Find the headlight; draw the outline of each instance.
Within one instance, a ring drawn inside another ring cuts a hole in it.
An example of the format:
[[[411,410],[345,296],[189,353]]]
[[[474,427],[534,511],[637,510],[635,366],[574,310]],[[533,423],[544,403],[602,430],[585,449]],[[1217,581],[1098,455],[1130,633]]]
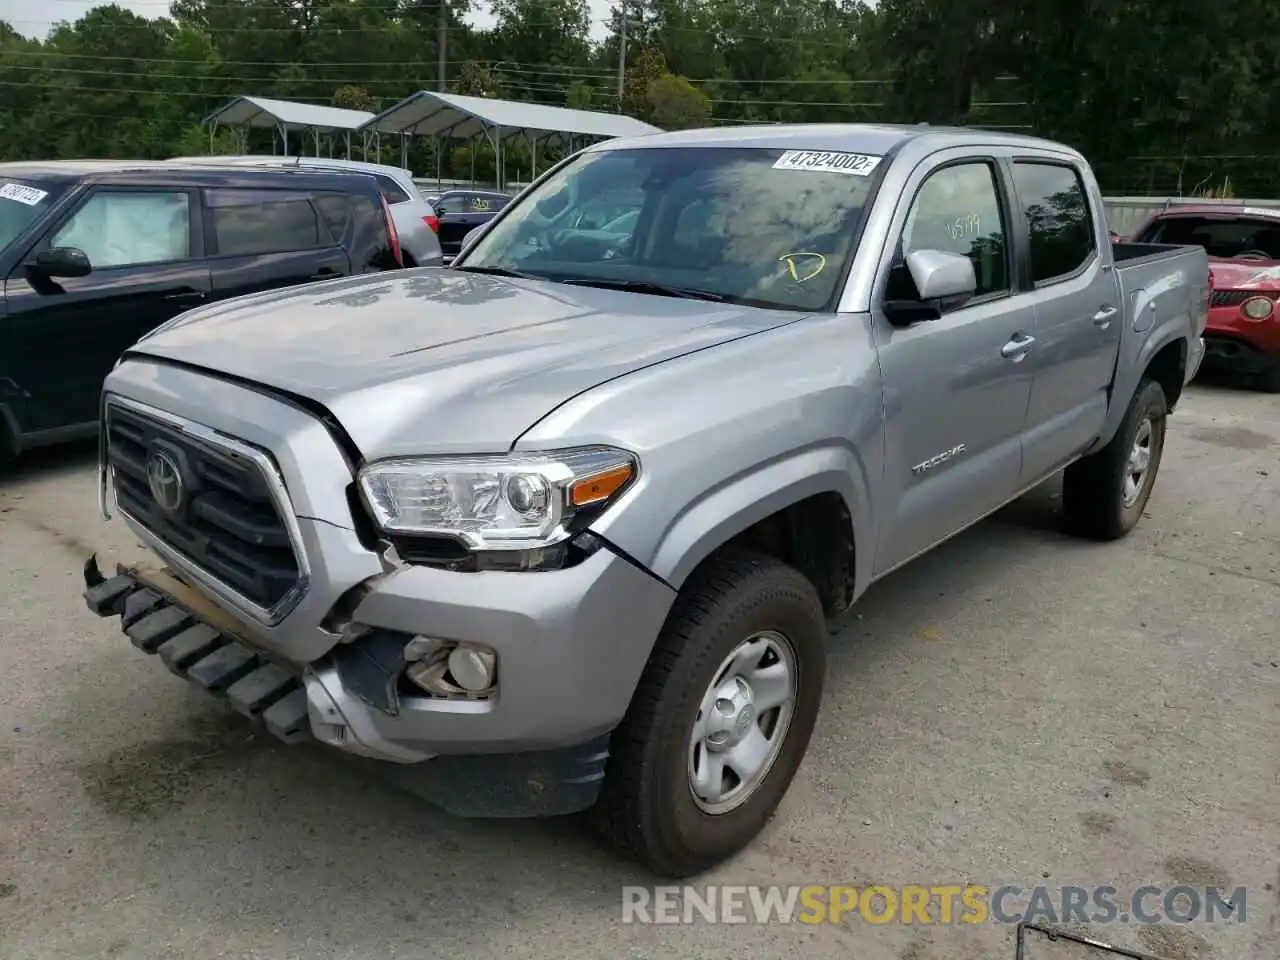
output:
[[[361,493],[378,527],[388,534],[452,537],[474,550],[527,550],[556,544],[571,535],[571,522],[585,513],[595,514],[620,494],[638,474],[638,460],[628,452],[606,447],[590,447],[543,453],[516,453],[503,455],[386,460],[369,464],[359,472]]]
[[[1241,311],[1247,319],[1255,321],[1262,321],[1270,317],[1274,308],[1271,300],[1266,297],[1254,297],[1244,302],[1241,306]]]

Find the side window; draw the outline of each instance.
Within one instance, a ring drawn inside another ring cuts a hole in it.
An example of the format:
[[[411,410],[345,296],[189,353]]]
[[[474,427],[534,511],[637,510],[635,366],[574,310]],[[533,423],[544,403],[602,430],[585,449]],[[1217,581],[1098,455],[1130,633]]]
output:
[[[1016,190],[1028,225],[1032,274],[1035,282],[1040,283],[1069,275],[1080,269],[1095,253],[1095,242],[1091,213],[1083,184],[1077,171],[1067,166],[1044,163],[1019,162],[1014,165]]]
[[[316,204],[329,229],[330,234],[336,238],[346,237],[346,228],[352,212],[352,201],[349,195],[334,193],[318,193],[315,197]]]
[[[469,210],[474,213],[486,213],[491,212],[492,206],[491,198],[481,195],[472,195],[470,199]]]
[[[435,205],[438,214],[456,214],[466,212],[469,208],[465,197],[461,195],[448,195],[441,198]]]
[[[409,195],[390,177],[383,175],[375,174],[374,178],[384,199],[389,205],[403,202],[410,199]]]
[[[307,194],[281,191],[210,190],[207,195],[212,217],[218,252],[223,255],[254,255],[308,250],[330,245],[329,233]]]
[[[75,247],[84,251],[94,269],[178,261],[190,257],[190,212],[188,195],[183,192],[104,191],[94,193],[51,238],[50,245],[56,247]]]
[[[985,162],[973,162],[944,167],[927,178],[916,196],[904,227],[902,243],[903,254],[919,250],[935,250],[965,255],[972,261],[977,281],[976,297],[1010,290],[1006,232],[993,167]]]

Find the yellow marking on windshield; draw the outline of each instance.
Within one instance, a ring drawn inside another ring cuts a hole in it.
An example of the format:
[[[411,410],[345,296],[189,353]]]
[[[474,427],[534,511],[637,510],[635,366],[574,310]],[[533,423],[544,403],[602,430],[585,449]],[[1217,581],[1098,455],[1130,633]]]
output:
[[[792,279],[798,283],[803,283],[814,278],[824,271],[827,261],[825,255],[813,252],[794,252],[785,254],[778,261],[785,264]],[[795,261],[805,258],[816,261],[816,265],[806,272],[799,269]]]

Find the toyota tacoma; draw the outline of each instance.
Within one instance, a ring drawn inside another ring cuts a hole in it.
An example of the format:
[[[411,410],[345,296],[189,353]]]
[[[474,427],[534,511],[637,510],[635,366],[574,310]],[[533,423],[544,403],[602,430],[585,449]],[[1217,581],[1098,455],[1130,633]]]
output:
[[[453,267],[342,279],[210,305],[178,317],[130,348],[104,383],[100,497],[156,556],[148,562],[85,565],[86,603],[100,616],[118,617],[132,643],[287,741],[307,739],[425,777],[443,808],[473,816],[555,815],[590,809],[604,833],[655,873],[687,877],[746,847],[776,810],[804,757],[820,708],[829,628],[877,580],[1064,469],[1064,521],[1072,532],[1101,541],[1123,537],[1143,516],[1162,457],[1166,418],[1200,364],[1209,268],[1202,248],[1111,243],[1094,174],[1079,153],[1051,142],[984,131],[920,127],[822,125],[667,133],[594,145],[551,169],[464,246]],[[604,206],[633,216],[621,230],[576,229],[584,209]]]

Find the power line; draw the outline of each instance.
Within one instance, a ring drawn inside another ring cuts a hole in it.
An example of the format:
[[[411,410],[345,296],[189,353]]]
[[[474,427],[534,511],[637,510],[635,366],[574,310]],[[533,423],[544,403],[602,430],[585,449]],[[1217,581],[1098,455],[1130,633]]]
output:
[[[660,27],[660,32],[677,33],[707,37],[722,45],[736,41],[758,41],[766,43],[795,44],[847,51],[852,49],[853,38],[843,41],[822,40],[815,36],[784,36],[724,30],[717,27],[686,27],[665,24]],[[417,22],[402,11],[398,11],[394,22],[375,27],[342,25],[327,28],[322,24],[316,27],[298,25],[285,27],[214,27],[202,25],[195,26],[200,32],[213,35],[252,33],[317,35],[328,29],[345,34],[377,34],[402,31],[407,23]],[[140,23],[111,24],[112,30],[156,30],[159,24],[184,23],[165,17],[159,17]],[[515,21],[510,24],[524,30],[545,29],[564,30],[565,24],[560,21]],[[493,27],[481,29],[470,25],[451,26],[449,31],[487,35],[504,28],[500,20]],[[9,19],[8,24],[49,27],[49,20]],[[80,20],[60,22],[74,25]],[[589,37],[582,37],[582,41],[590,43]]]

